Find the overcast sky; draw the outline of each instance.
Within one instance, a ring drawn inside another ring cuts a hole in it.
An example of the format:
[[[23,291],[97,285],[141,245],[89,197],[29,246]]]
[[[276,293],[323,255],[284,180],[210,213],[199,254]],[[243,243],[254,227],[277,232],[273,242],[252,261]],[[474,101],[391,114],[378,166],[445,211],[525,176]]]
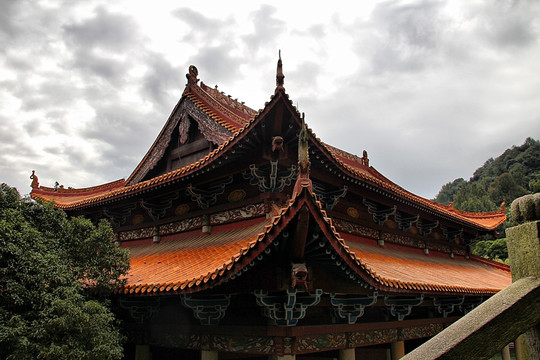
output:
[[[307,123],[323,141],[358,155],[367,149],[371,165],[396,183],[423,197],[433,198],[443,184],[460,177],[467,178],[489,158],[499,156],[506,148],[523,143],[527,137],[540,139],[540,1],[346,1],[244,1],[60,1],[0,0],[0,180],[18,188],[22,195],[30,192],[30,172],[35,169],[41,185],[54,186],[55,180],[66,186],[85,187],[128,177],[152,143],[184,90],[188,65],[197,65],[200,79],[257,110],[264,107],[275,87],[276,60],[281,49],[287,94],[305,115]]]

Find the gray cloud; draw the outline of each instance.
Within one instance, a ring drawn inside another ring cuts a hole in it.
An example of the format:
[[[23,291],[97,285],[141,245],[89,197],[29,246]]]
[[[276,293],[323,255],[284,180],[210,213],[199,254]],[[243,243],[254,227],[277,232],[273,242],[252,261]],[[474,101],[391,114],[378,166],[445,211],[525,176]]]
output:
[[[276,11],[275,7],[267,5],[263,5],[256,11],[252,14],[253,20],[254,32],[243,37],[244,40],[248,46],[250,53],[254,55],[258,52],[259,48],[263,45],[268,46],[272,46],[281,33],[285,32],[286,23],[283,21],[275,17]]]
[[[105,50],[114,54],[120,54],[125,50],[131,48],[138,39],[137,30],[137,26],[131,17],[117,13],[111,13],[101,6],[94,10],[94,16],[81,22],[64,25],[63,28],[71,46],[78,48],[97,48]]]
[[[479,20],[479,27],[482,35],[496,46],[502,49],[508,49],[509,51],[530,46],[538,41],[539,30],[538,25],[538,17],[540,14],[540,4],[536,1],[497,0],[494,4],[487,4],[478,9],[475,14]]]
[[[240,73],[239,66],[244,60],[237,56],[231,55],[230,46],[225,43],[221,45],[203,48],[194,56],[192,58],[193,63],[198,65],[199,69],[204,69],[204,79],[208,79],[208,81],[213,81],[219,84],[226,83],[236,78]]]
[[[184,41],[204,47],[213,40],[222,38],[223,32],[229,27],[234,27],[235,25],[234,21],[230,18],[226,19],[219,19],[207,17],[201,13],[191,9],[183,7],[172,11],[173,16],[185,23],[191,28],[191,31],[184,35],[183,40]]]

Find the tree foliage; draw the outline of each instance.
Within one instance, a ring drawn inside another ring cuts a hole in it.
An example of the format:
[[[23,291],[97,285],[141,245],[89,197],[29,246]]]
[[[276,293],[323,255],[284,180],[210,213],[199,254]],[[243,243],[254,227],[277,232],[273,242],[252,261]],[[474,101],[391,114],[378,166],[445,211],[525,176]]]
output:
[[[509,220],[498,229],[498,233],[503,233],[506,228],[514,224],[508,205],[515,199],[529,193],[540,192],[540,141],[528,137],[522,145],[512,147],[496,158],[490,158],[481,167],[476,170],[468,182],[460,178],[444,185],[434,200],[439,203],[448,204],[452,203],[456,209],[473,212],[486,212],[498,210],[503,202],[505,202]],[[484,239],[475,245],[473,253],[493,259],[503,260],[507,258],[505,241]]]
[[[112,228],[104,221],[95,226],[88,220],[81,218],[68,218],[63,211],[55,209],[49,204],[41,204],[28,199],[21,198],[16,190],[2,183],[0,189],[0,359],[122,359],[121,336],[106,297],[122,283],[121,276],[128,271],[128,254],[114,242]]]
[[[505,201],[508,205],[515,199],[526,194],[540,191],[540,141],[528,137],[521,146],[513,146],[495,159],[491,158],[475,171],[472,177],[467,182],[460,178],[443,186],[435,199],[439,203],[448,204],[452,201],[455,208],[466,211],[494,211]]]

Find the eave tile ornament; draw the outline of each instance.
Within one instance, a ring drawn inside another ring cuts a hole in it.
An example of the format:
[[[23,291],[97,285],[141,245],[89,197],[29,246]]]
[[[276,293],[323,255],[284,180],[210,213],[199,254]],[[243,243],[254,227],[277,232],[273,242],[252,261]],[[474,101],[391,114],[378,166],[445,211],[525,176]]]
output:
[[[307,308],[318,304],[323,293],[322,289],[317,289],[312,293],[303,293],[300,296],[295,289],[293,290],[287,290],[285,295],[271,295],[261,290],[256,290],[254,293],[258,305],[262,307],[264,316],[274,321],[277,326],[296,326],[299,320],[305,317]]]
[[[378,294],[379,293],[375,292],[370,296],[360,297],[342,297],[338,295],[331,293],[331,303],[334,308],[336,316],[346,320],[348,324],[352,324],[356,323],[357,319],[363,316],[365,308],[374,304],[377,302]]]

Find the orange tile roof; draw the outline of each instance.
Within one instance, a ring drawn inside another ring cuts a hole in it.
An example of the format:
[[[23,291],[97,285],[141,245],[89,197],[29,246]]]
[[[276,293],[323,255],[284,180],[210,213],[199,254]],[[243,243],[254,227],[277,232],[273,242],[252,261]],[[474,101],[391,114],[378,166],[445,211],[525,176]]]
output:
[[[457,256],[452,259],[445,255],[426,255],[416,250],[394,247],[381,248],[361,243],[359,238],[349,234],[340,235],[310,189],[310,182],[300,178],[294,188],[299,189],[286,207],[281,209],[280,213],[270,221],[264,220],[254,224],[252,220],[235,224],[236,229],[223,231],[216,227],[215,232],[209,235],[194,231],[182,234],[171,240],[164,239],[161,243],[130,248],[131,265],[126,286],[121,289],[120,293],[145,295],[169,293],[194,292],[217,285],[242,269],[273,242],[276,237],[303,207],[307,206],[313,218],[319,225],[331,245],[352,271],[377,289],[389,292],[406,292],[469,294],[492,294],[512,283],[508,266],[475,257],[467,259]]]
[[[138,294],[138,295],[169,292],[189,292],[191,288],[200,286],[223,275],[226,271],[231,270],[236,261],[255,244],[265,233],[265,227],[270,224],[266,219],[253,225],[252,221],[246,223],[252,224],[242,228],[242,224],[238,224],[238,229],[222,231],[216,226],[211,234],[205,234],[198,230],[185,233],[180,236],[163,237],[162,242],[157,244],[130,247],[130,262],[131,268],[127,277],[127,282],[121,292],[128,294]]]
[[[344,234],[345,239],[350,249],[369,271],[372,277],[385,286],[394,288],[428,292],[441,291],[452,293],[475,293],[488,294],[497,292],[511,284],[511,277],[509,268],[474,256],[468,259],[457,255],[452,258],[447,254],[442,254],[432,251],[427,257],[421,249],[405,249],[404,247],[387,245],[383,248],[376,245],[368,245],[362,242],[355,241],[355,236]]]

